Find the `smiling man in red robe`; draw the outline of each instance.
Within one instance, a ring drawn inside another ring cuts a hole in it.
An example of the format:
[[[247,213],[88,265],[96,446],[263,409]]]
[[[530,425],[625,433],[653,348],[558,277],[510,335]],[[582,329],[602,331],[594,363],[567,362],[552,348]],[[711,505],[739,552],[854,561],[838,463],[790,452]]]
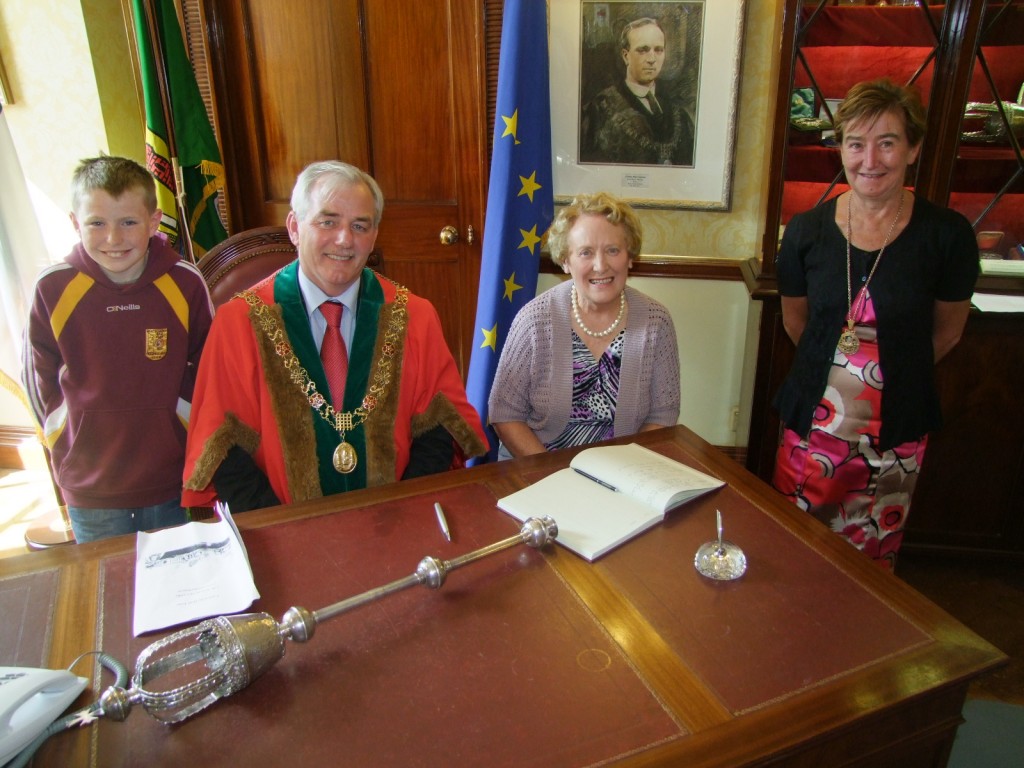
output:
[[[443,471],[485,452],[487,445],[477,413],[468,402],[459,372],[446,344],[435,308],[426,300],[364,267],[376,241],[384,198],[374,178],[345,163],[332,161],[310,164],[296,181],[286,225],[299,258],[255,287],[233,298],[217,312],[200,365],[187,448],[183,505],[208,506],[217,498],[239,511],[312,498]],[[342,358],[321,358],[322,347],[343,342]],[[324,342],[333,333],[341,335],[341,342]],[[328,317],[338,315],[332,332]]]

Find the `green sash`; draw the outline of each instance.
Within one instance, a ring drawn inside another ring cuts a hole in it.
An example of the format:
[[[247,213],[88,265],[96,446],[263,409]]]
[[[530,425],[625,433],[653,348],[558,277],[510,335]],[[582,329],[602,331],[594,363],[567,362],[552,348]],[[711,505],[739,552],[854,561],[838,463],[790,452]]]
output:
[[[377,339],[378,318],[385,301],[382,288],[371,270],[363,268],[356,316],[357,322],[349,354],[349,364],[344,401],[345,411],[351,411],[360,405],[366,392]],[[330,393],[329,387],[308,322],[308,315],[298,284],[298,261],[283,268],[274,282],[274,302],[281,306],[286,332],[295,354],[315,384],[319,393]],[[313,413],[313,421],[317,444],[318,467],[321,489],[324,496],[366,487],[366,464],[367,456],[364,427],[360,424],[344,436],[357,452],[358,462],[354,471],[346,475],[337,472],[333,465],[333,454],[340,441],[338,432],[318,414]]]

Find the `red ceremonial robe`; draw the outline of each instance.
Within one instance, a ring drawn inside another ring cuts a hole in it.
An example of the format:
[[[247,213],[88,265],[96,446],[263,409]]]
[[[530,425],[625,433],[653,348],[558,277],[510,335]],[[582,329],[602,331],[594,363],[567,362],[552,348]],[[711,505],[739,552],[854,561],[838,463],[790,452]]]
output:
[[[251,454],[283,504],[398,481],[407,467],[412,439],[442,424],[455,441],[457,461],[485,453],[487,445],[478,414],[468,401],[459,372],[444,340],[438,315],[432,304],[364,268],[346,384],[345,411],[354,412],[375,382],[386,334],[393,322],[403,327],[394,342],[395,352],[390,362],[391,377],[369,418],[344,436],[357,452],[358,464],[351,474],[338,473],[331,462],[340,434],[311,407],[308,397],[293,379],[257,316],[257,308],[238,295],[221,307],[216,314],[199,367],[186,452],[183,506],[209,506],[217,496],[211,479],[230,448],[237,444]],[[252,289],[287,335],[288,341],[319,393],[330,393],[311,331],[298,283],[297,260]],[[396,300],[400,290],[408,296],[404,314]]]

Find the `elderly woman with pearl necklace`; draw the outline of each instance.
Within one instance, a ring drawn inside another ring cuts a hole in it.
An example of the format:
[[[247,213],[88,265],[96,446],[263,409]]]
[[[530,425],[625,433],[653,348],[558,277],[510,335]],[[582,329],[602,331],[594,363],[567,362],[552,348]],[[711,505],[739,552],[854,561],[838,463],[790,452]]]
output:
[[[506,340],[489,399],[489,418],[501,442],[499,456],[505,458],[591,443],[677,423],[680,403],[678,350],[673,322],[665,306],[626,284],[628,272],[642,245],[642,229],[636,213],[627,204],[606,193],[579,196],[559,211],[546,237],[551,258],[572,278],[537,296],[516,315]]]

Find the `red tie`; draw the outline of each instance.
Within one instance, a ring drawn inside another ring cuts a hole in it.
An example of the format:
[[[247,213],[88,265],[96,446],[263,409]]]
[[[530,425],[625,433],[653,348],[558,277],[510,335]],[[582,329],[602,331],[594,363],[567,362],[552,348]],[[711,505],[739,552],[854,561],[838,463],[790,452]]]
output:
[[[340,329],[344,306],[338,302],[327,301],[320,305],[321,312],[327,322],[327,326],[321,349],[321,359],[331,392],[333,404],[336,410],[341,410],[343,406],[343,399],[348,367],[348,360],[346,347]]]

